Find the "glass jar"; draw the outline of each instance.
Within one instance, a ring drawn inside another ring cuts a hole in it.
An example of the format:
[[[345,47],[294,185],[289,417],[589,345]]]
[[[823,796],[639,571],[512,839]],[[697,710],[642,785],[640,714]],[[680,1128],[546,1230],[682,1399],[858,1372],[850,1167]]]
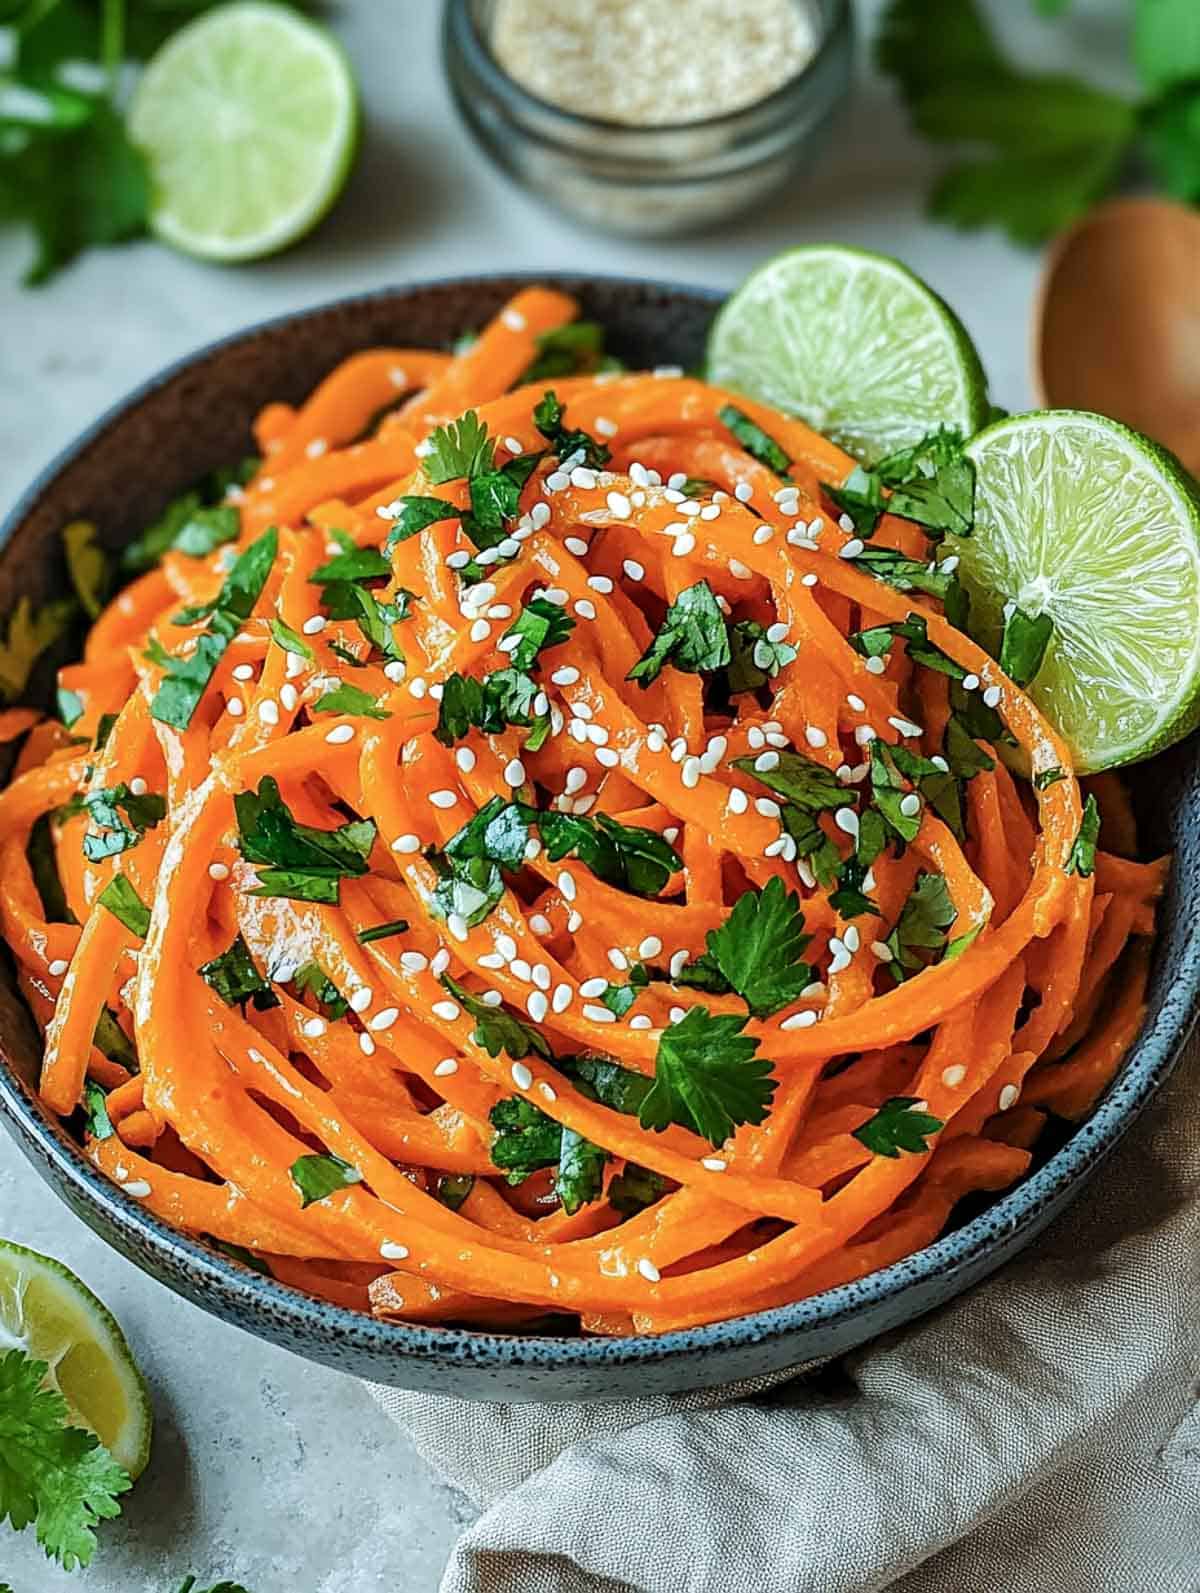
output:
[[[443,63],[459,112],[484,151],[510,175],[563,210],[592,225],[629,235],[662,236],[697,230],[751,208],[811,166],[815,147],[848,87],[853,53],[853,28],[849,0],[794,0],[813,20],[816,52],[797,74],[762,99],[740,109],[711,118],[639,128],[565,110],[532,94],[501,67],[490,47],[497,0],[446,0],[443,19]]]

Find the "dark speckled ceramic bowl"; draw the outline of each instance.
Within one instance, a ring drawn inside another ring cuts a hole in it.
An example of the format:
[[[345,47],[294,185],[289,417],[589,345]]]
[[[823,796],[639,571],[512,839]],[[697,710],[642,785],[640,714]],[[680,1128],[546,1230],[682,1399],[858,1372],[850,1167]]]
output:
[[[1200,927],[1192,910],[1200,868],[1200,769],[1189,745],[1134,772],[1148,842],[1176,854],[1152,980],[1148,1020],[1118,1079],[1094,1113],[1022,1184],[929,1248],[879,1273],[816,1298],[748,1317],[656,1338],[596,1339],[508,1336],[379,1322],[323,1303],[243,1268],[203,1243],[171,1230],[98,1173],[32,1092],[41,1050],[7,963],[0,970],[0,1106],[28,1160],[80,1217],[139,1266],[210,1312],[302,1355],[385,1383],[483,1399],[552,1400],[615,1397],[712,1385],[835,1355],[945,1302],[1008,1260],[1075,1197],[1171,1070],[1194,1017],[1200,985]],[[39,602],[62,588],[65,577],[57,547],[61,525],[78,516],[93,519],[114,548],[153,519],[167,501],[210,468],[248,452],[252,416],[267,399],[299,400],[340,358],[377,343],[441,346],[483,320],[526,279],[486,277],[423,284],[352,299],[267,324],[212,346],[161,374],[97,422],[37,481],[0,530],[0,614],[27,593]],[[697,363],[717,298],[705,292],[634,280],[555,278],[611,330],[613,348],[635,364]]]

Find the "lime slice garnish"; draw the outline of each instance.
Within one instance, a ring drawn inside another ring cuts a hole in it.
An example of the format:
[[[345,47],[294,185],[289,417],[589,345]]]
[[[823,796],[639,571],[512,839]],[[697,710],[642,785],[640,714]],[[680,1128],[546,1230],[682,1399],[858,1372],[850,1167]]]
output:
[[[151,226],[166,242],[201,258],[229,262],[245,261],[280,251],[311,230],[333,204],[344,184],[357,146],[358,92],[349,63],[332,36],[290,9],[252,0],[210,10],[175,34],[152,58],[138,86],[129,116],[130,135],[148,157],[154,188]]]
[[[708,377],[713,383],[739,391],[802,419],[862,461],[871,463],[943,426],[955,426],[967,437],[983,424],[988,411],[984,373],[968,335],[949,308],[914,274],[889,257],[838,246],[809,246],[782,254],[756,270],[729,299],[714,322],[708,345]]]
[[[146,1385],[117,1322],[93,1293],[63,1264],[16,1244],[0,1240],[0,1355],[16,1349],[50,1365],[47,1383],[62,1392],[75,1422],[93,1431],[119,1464],[135,1479],[144,1469],[151,1449],[152,1410]]]
[[[1053,411],[1014,416],[987,427],[967,447],[977,469],[975,529],[971,537],[948,539],[944,550],[960,555],[960,575],[971,594],[971,630],[995,652],[1003,623],[1003,605],[1011,599],[1030,617],[1048,613],[1055,625],[1042,666],[1027,689],[1070,747],[1079,771],[1094,771],[1145,757],[1186,734],[1200,719],[1200,495],[1180,463],[1147,438],[1112,420],[1082,411]]]

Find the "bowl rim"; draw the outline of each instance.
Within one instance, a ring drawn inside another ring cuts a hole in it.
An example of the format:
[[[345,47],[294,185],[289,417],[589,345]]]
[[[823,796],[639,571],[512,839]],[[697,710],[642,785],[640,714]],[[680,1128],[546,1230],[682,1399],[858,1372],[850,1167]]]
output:
[[[1115,1148],[1176,1065],[1200,1011],[1200,922],[1198,918],[1187,931],[1188,978],[1147,1014],[1120,1073],[1089,1117],[1041,1167],[959,1228],[894,1264],[820,1294],[751,1314],[665,1333],[617,1338],[503,1334],[379,1319],[333,1304],[254,1271],[149,1213],[135,1198],[105,1177],[0,1054],[0,1108],[11,1132],[61,1177],[76,1203],[96,1208],[110,1226],[141,1241],[144,1251],[184,1263],[196,1285],[222,1305],[197,1302],[217,1315],[230,1315],[259,1336],[278,1342],[281,1325],[297,1344],[321,1338],[376,1359],[498,1370],[564,1369],[668,1362],[706,1350],[732,1350],[832,1326],[942,1276],[952,1276],[1032,1227],[1053,1198],[1076,1184]],[[569,290],[591,285],[671,295],[716,310],[727,295],[711,287],[622,274],[512,270],[428,278],[351,294],[265,319],[206,343],[161,368],[107,408],[43,467],[0,523],[0,555],[55,481],[131,411],[173,380],[233,347],[317,317],[405,300],[415,294],[546,284]]]

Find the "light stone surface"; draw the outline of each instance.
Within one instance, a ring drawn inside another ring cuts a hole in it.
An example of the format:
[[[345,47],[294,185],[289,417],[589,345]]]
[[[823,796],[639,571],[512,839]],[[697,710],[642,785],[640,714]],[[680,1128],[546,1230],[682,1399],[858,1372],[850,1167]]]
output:
[[[256,320],[354,291],[421,277],[513,268],[612,271],[728,286],[769,254],[799,242],[835,239],[898,253],[952,302],[981,349],[997,401],[1013,408],[1028,402],[1027,324],[1038,261],[992,234],[957,235],[921,219],[922,195],[937,158],[910,137],[888,88],[868,72],[811,180],[723,233],[677,242],[630,242],[578,230],[494,175],[457,124],[440,72],[436,0],[344,0],[332,16],[361,74],[369,120],[365,149],[346,200],[313,239],[279,260],[236,271],[207,267],[148,242],[88,257],[44,290],[23,293],[15,284],[25,251],[10,233],[0,235],[0,506],[5,506],[80,428],[139,381],[196,346]],[[155,1458],[89,1572],[70,1578],[48,1567],[31,1538],[0,1531],[0,1576],[19,1593],[173,1593],[185,1574],[240,1580],[254,1593],[433,1593],[452,1540],[471,1511],[465,1500],[439,1482],[355,1382],[260,1343],[176,1299],[105,1247],[30,1173],[14,1145],[0,1134],[0,1233],[60,1257],[77,1270],[118,1313],[152,1384],[158,1419]],[[1119,78],[1124,10],[1115,0],[1081,0],[1069,29],[1039,23],[1018,0],[991,0],[991,11],[1031,65],[1072,66],[1071,41],[1093,75]],[[858,7],[863,35],[870,31],[878,4],[865,0]]]

